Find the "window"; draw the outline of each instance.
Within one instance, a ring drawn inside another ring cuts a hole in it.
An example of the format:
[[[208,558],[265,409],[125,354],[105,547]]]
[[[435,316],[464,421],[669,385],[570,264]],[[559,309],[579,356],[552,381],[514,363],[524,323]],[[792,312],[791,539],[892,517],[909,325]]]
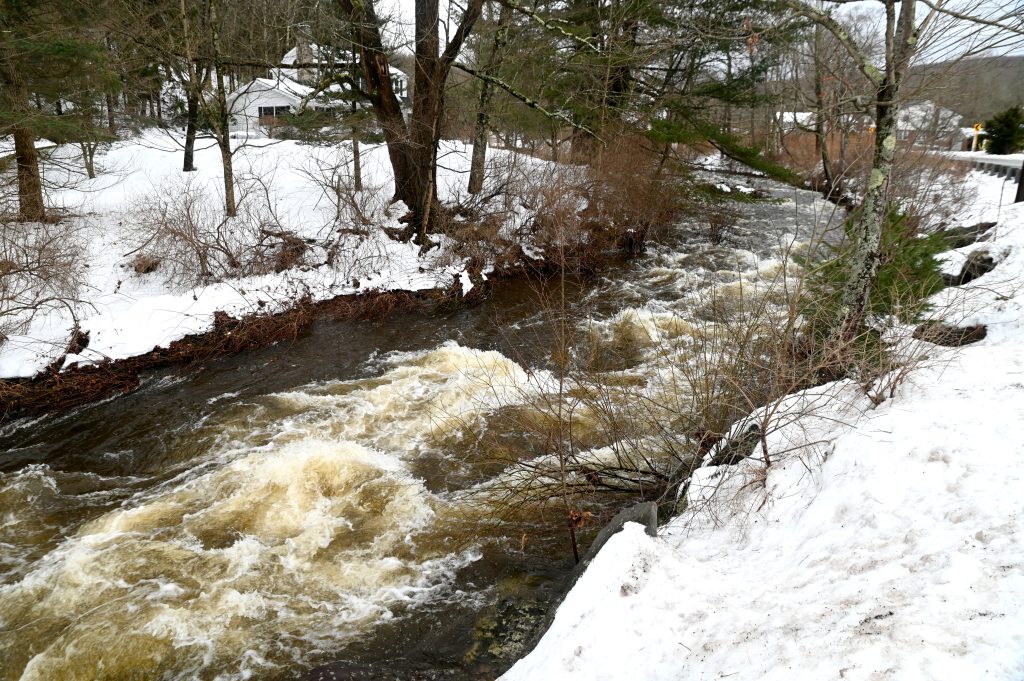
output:
[[[278,106],[264,107],[262,106],[258,108],[258,114],[262,123],[264,119],[272,119],[289,114],[290,112],[290,106]]]

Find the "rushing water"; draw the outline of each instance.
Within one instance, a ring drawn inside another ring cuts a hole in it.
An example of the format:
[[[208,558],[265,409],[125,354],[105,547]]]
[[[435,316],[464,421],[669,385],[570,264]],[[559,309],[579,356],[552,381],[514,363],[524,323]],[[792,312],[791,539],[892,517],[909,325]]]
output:
[[[495,674],[512,661],[494,646],[496,638],[516,638],[494,621],[501,609],[543,602],[572,563],[561,521],[542,510],[510,520],[488,516],[459,493],[499,475],[507,458],[534,457],[541,446],[518,427],[550,388],[551,326],[528,284],[506,285],[484,305],[440,316],[408,315],[377,324],[324,322],[295,342],[215,362],[193,376],[153,375],[138,392],[56,417],[8,424],[0,436],[6,452],[0,460],[0,679],[291,678],[330,660],[347,660],[399,669],[456,669],[473,679]],[[806,232],[830,210],[807,193],[776,190],[783,203],[747,205],[728,246],[702,246],[700,230],[681,225],[639,260],[619,268],[601,282],[571,287],[566,300],[573,326],[591,328],[620,357],[600,370],[632,369],[642,382],[674,360],[649,350],[651,333],[683,335],[702,311],[691,293],[709,284],[741,285],[769,269],[787,235]]]

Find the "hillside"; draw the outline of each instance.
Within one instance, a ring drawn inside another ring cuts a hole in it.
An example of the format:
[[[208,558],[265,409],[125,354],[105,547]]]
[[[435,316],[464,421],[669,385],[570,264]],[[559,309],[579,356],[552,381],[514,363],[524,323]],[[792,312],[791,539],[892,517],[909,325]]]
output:
[[[1024,105],[1024,55],[981,57],[955,62],[945,62],[919,65],[912,71],[906,91],[918,94],[922,98],[932,99],[964,116],[964,125],[982,121],[994,114],[1015,105]]]

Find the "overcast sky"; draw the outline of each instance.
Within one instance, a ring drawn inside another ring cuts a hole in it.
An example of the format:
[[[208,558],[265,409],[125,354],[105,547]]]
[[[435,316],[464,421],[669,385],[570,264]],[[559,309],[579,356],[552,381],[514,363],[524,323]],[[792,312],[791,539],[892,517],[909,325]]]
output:
[[[924,51],[919,58],[925,61],[938,61],[958,57],[966,51],[976,52],[984,48],[994,54],[1024,54],[1024,38],[1003,33],[1001,37],[997,29],[991,28],[943,17],[937,21],[923,43]],[[387,41],[396,46],[403,46],[411,52],[414,33],[413,23],[415,0],[376,0],[379,15],[393,18],[387,28]],[[961,12],[982,16],[987,19],[1002,18],[1014,12],[1019,16],[1024,16],[1024,0],[954,0],[947,5]],[[864,0],[843,5],[840,9],[845,13],[872,13],[881,18],[883,9],[877,0]],[[923,19],[930,10],[924,3],[918,3],[917,12],[919,21]],[[450,3],[445,0],[440,0],[442,19],[448,15]]]

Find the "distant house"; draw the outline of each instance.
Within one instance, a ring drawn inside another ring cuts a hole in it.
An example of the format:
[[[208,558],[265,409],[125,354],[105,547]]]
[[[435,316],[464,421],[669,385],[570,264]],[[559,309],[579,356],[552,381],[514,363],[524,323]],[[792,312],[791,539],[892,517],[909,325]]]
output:
[[[255,79],[231,92],[228,97],[231,135],[237,137],[273,137],[276,129],[285,123],[285,115],[299,113],[303,110],[336,111],[349,108],[355,100],[357,106],[367,106],[365,102],[353,99],[350,87],[346,84],[333,84],[315,95],[316,87],[329,72],[351,71],[351,57],[347,54],[300,39],[296,47],[288,51],[281,59],[281,67],[270,70],[269,77]],[[392,86],[403,105],[407,105],[409,93],[408,78],[401,70],[391,67]]]
[[[897,141],[903,144],[933,149],[948,150],[961,148],[964,140],[961,124],[962,116],[931,101],[922,101],[906,104],[900,109],[897,119]]]
[[[973,129],[961,127],[962,116],[931,101],[921,101],[903,104],[897,117],[897,141],[902,146],[913,146],[940,150],[960,149],[968,137],[973,136]],[[778,114],[778,121],[783,135],[791,139],[813,133],[815,125],[815,114],[811,112],[799,112],[785,111]],[[845,114],[841,120],[841,129],[851,135],[874,134],[874,122],[870,116],[862,114]],[[830,126],[828,133],[834,133]]]

